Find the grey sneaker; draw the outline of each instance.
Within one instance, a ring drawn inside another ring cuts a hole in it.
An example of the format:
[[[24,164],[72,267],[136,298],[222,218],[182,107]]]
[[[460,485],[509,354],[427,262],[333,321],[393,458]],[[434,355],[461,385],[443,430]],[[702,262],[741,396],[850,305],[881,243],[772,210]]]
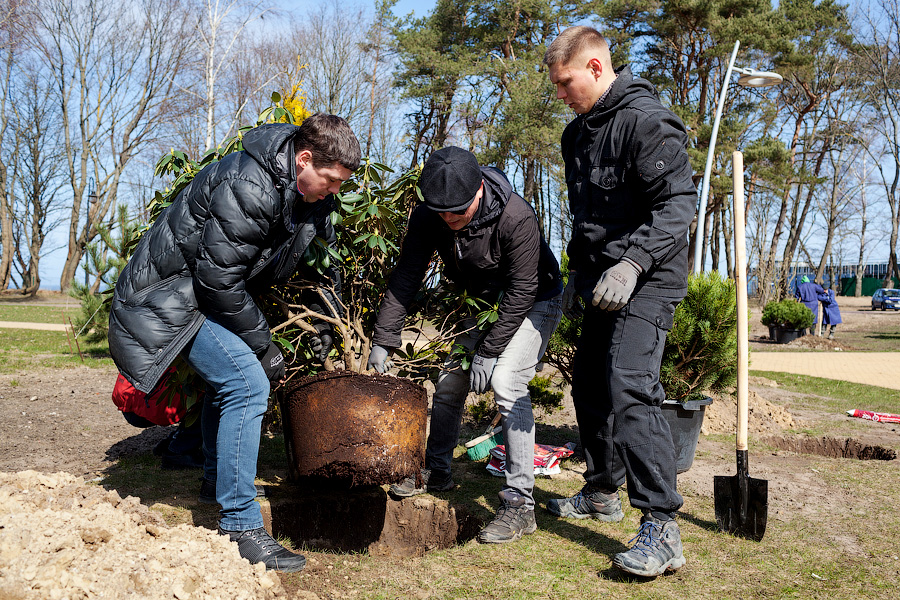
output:
[[[485,527],[477,536],[479,543],[505,543],[515,541],[526,535],[534,533],[537,527],[533,510],[526,508],[526,499],[513,490],[502,490],[499,494],[501,506],[492,522]]]
[[[661,521],[649,515],[644,515],[638,534],[629,542],[636,542],[628,551],[616,554],[613,561],[615,567],[632,574],[647,577],[654,577],[662,574],[668,570],[675,571],[684,565],[685,561],[679,528],[674,520]]]
[[[547,502],[547,508],[549,512],[560,517],[580,519],[591,518],[607,522],[617,522],[625,518],[617,489],[613,494],[606,494],[600,491],[590,491],[586,486],[574,496],[569,498],[552,499]]]
[[[423,483],[423,487],[416,487],[416,477],[408,477],[398,484],[392,484],[389,489],[392,496],[399,498],[405,498],[421,494],[425,492],[443,492],[453,490],[455,486],[450,473],[446,473],[434,472],[429,469],[422,469],[421,476]]]
[[[304,556],[289,551],[280,544],[263,528],[240,531],[229,531],[219,528],[217,532],[221,535],[228,535],[230,540],[237,543],[240,556],[246,559],[251,563],[264,563],[267,570],[274,570],[282,572],[297,572],[305,568],[306,560]]]

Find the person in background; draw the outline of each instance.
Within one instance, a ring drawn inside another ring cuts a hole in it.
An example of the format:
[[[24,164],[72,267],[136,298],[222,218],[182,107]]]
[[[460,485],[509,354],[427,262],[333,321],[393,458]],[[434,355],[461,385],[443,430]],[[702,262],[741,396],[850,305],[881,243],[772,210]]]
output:
[[[804,275],[801,279],[801,283],[797,285],[795,297],[811,310],[813,314],[813,328],[817,335],[819,334],[818,319],[818,314],[819,296],[825,293],[825,289],[817,283],[810,280],[808,276]]]
[[[413,477],[390,487],[391,495],[404,498],[427,491],[448,491],[455,487],[451,474],[451,462],[458,440],[464,404],[470,390],[482,394],[492,387],[501,416],[501,424],[507,451],[505,484],[499,494],[501,505],[495,518],[477,535],[480,543],[509,543],[537,530],[534,514],[534,421],[528,384],[535,374],[537,364],[561,318],[560,296],[562,289],[558,262],[543,238],[533,208],[513,190],[504,173],[493,167],[480,167],[473,153],[450,145],[431,154],[418,181],[425,202],[413,211],[403,242],[400,259],[389,280],[388,289],[379,310],[368,367],[384,373],[389,353],[399,346],[408,309],[421,285],[435,251],[443,262],[443,275],[471,295],[492,303],[499,299],[498,318],[485,333],[475,328],[475,319],[463,319],[456,342],[475,354],[468,374],[462,370],[458,357],[449,359],[443,366],[435,385],[422,488]]]
[[[117,282],[112,300],[109,330],[109,350],[121,374],[140,392],[150,393],[175,359],[181,356],[206,384],[201,423],[205,459],[201,498],[213,494],[221,507],[218,531],[237,544],[240,555],[252,563],[264,563],[267,569],[291,572],[303,569],[306,558],[283,547],[264,529],[255,480],[263,414],[267,410],[270,387],[285,378],[285,361],[254,298],[278,283],[288,281],[299,269],[305,250],[317,235],[334,245],[336,236],[329,217],[335,206],[333,195],[360,164],[360,145],[345,119],[333,115],[315,114],[299,125],[267,124],[245,133],[242,140],[243,149],[203,168],[145,232]],[[339,312],[339,273],[332,269],[321,284],[323,293],[332,295],[332,307]],[[319,336],[310,346],[319,349],[319,360],[326,358],[334,336],[318,328]]]
[[[841,313],[833,289],[828,289],[818,297],[822,305],[822,328],[821,335],[825,335],[825,329],[830,327],[827,337],[829,340],[833,340],[836,325],[842,323]]]
[[[643,514],[632,548],[613,556],[613,566],[632,574],[652,577],[681,567],[685,562],[676,514],[684,501],[676,488],[676,460],[671,431],[660,409],[666,395],[658,379],[666,336],[673,324],[674,309],[687,292],[688,258],[688,230],[696,211],[697,195],[687,151],[688,138],[683,122],[661,103],[652,83],[634,76],[627,65],[614,70],[607,42],[597,30],[580,25],[564,30],[552,43],[543,58],[559,98],[577,114],[562,133],[561,147],[573,224],[568,250],[570,272],[562,307],[569,315],[579,311],[582,298],[586,304],[574,362],[572,395],[586,462],[585,485],[574,497],[548,500],[549,512],[564,518],[621,521],[624,517],[617,489],[627,482],[630,503]]]

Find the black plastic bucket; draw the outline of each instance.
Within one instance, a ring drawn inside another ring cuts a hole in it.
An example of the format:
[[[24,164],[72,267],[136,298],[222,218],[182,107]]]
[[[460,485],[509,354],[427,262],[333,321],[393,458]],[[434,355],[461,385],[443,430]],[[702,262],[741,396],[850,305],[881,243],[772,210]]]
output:
[[[662,405],[662,413],[670,428],[675,449],[677,473],[686,472],[692,466],[706,407],[712,403],[712,398],[705,397],[701,399],[682,402],[667,400]]]

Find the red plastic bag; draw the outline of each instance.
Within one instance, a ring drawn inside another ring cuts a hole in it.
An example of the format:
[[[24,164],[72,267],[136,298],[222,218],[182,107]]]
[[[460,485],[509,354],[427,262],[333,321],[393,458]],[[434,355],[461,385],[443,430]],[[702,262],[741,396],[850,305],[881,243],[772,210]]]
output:
[[[185,412],[183,399],[181,394],[175,393],[170,404],[164,400],[160,401],[160,397],[167,391],[167,383],[170,375],[174,372],[174,368],[170,368],[163,376],[159,384],[149,395],[137,390],[119,373],[111,398],[121,412],[131,412],[157,425],[165,426],[177,423],[184,417]]]

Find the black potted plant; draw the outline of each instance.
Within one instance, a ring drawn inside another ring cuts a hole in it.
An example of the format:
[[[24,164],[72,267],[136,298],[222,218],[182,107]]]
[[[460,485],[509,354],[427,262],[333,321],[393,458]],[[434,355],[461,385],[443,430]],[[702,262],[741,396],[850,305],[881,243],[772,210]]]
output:
[[[780,301],[771,301],[766,304],[763,310],[761,320],[763,324],[769,326],[770,338],[778,343],[787,343],[805,335],[813,323],[814,316],[811,310],[802,303],[792,298],[787,298]]]
[[[687,294],[675,311],[673,328],[668,334],[661,367],[660,381],[665,390],[667,399],[663,405],[663,414],[671,429],[676,451],[677,471],[681,473],[689,469],[692,464],[706,406],[712,403],[709,392],[723,392],[735,384],[737,372],[737,315],[735,282],[714,272],[690,275]]]

